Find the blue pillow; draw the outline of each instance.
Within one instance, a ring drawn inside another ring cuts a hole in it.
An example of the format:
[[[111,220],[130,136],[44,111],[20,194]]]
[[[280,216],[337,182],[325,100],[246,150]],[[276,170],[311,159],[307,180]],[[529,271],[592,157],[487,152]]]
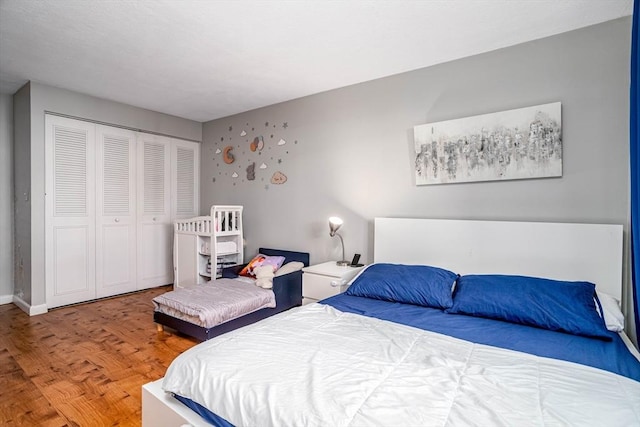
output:
[[[455,289],[453,306],[445,312],[464,314],[495,319],[583,336],[599,338],[610,341],[611,337],[602,318],[598,315],[594,301],[595,293],[595,284],[587,282],[570,282],[523,276],[495,275],[466,275],[459,278]]]
[[[366,268],[354,281],[345,293],[349,295],[437,308],[447,308],[452,306],[452,288],[457,277],[455,273],[435,267],[414,265],[404,265],[377,263]]]

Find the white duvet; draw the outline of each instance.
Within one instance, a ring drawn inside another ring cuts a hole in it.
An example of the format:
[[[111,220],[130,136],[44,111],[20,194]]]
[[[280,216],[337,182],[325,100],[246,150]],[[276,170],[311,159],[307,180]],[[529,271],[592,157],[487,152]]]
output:
[[[169,367],[162,386],[165,390],[190,398],[237,426],[467,426],[471,425],[486,426],[636,426],[640,425],[640,383],[612,373],[580,365],[477,344],[390,322],[343,312],[322,304],[312,304],[267,319],[200,344],[180,355]]]

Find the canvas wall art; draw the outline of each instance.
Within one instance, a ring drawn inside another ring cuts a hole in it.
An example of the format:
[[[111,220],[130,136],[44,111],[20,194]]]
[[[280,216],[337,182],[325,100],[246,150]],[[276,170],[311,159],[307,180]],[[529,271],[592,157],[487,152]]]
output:
[[[457,119],[426,124],[414,127],[416,185],[539,178],[562,176],[561,102],[547,104]]]

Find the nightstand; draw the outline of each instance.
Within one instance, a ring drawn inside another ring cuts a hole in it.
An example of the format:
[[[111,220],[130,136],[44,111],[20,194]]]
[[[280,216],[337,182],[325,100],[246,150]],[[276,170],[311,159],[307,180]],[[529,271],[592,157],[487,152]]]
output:
[[[338,266],[335,261],[331,261],[320,264],[318,264],[303,268],[302,289],[303,301],[303,305],[314,302],[339,294],[347,289],[347,283],[356,276],[356,274],[364,267]]]

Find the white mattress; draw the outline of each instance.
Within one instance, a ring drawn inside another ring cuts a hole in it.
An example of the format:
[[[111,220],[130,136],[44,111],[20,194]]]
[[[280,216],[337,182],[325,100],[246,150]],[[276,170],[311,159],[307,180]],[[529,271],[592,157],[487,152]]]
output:
[[[425,426],[496,425],[524,426],[555,425],[640,425],[640,383],[618,375],[590,367],[477,344],[382,320],[342,312],[323,304],[312,304],[286,312],[195,346],[178,357],[168,369],[162,386],[166,390],[194,400],[235,425],[314,426],[418,425]]]

